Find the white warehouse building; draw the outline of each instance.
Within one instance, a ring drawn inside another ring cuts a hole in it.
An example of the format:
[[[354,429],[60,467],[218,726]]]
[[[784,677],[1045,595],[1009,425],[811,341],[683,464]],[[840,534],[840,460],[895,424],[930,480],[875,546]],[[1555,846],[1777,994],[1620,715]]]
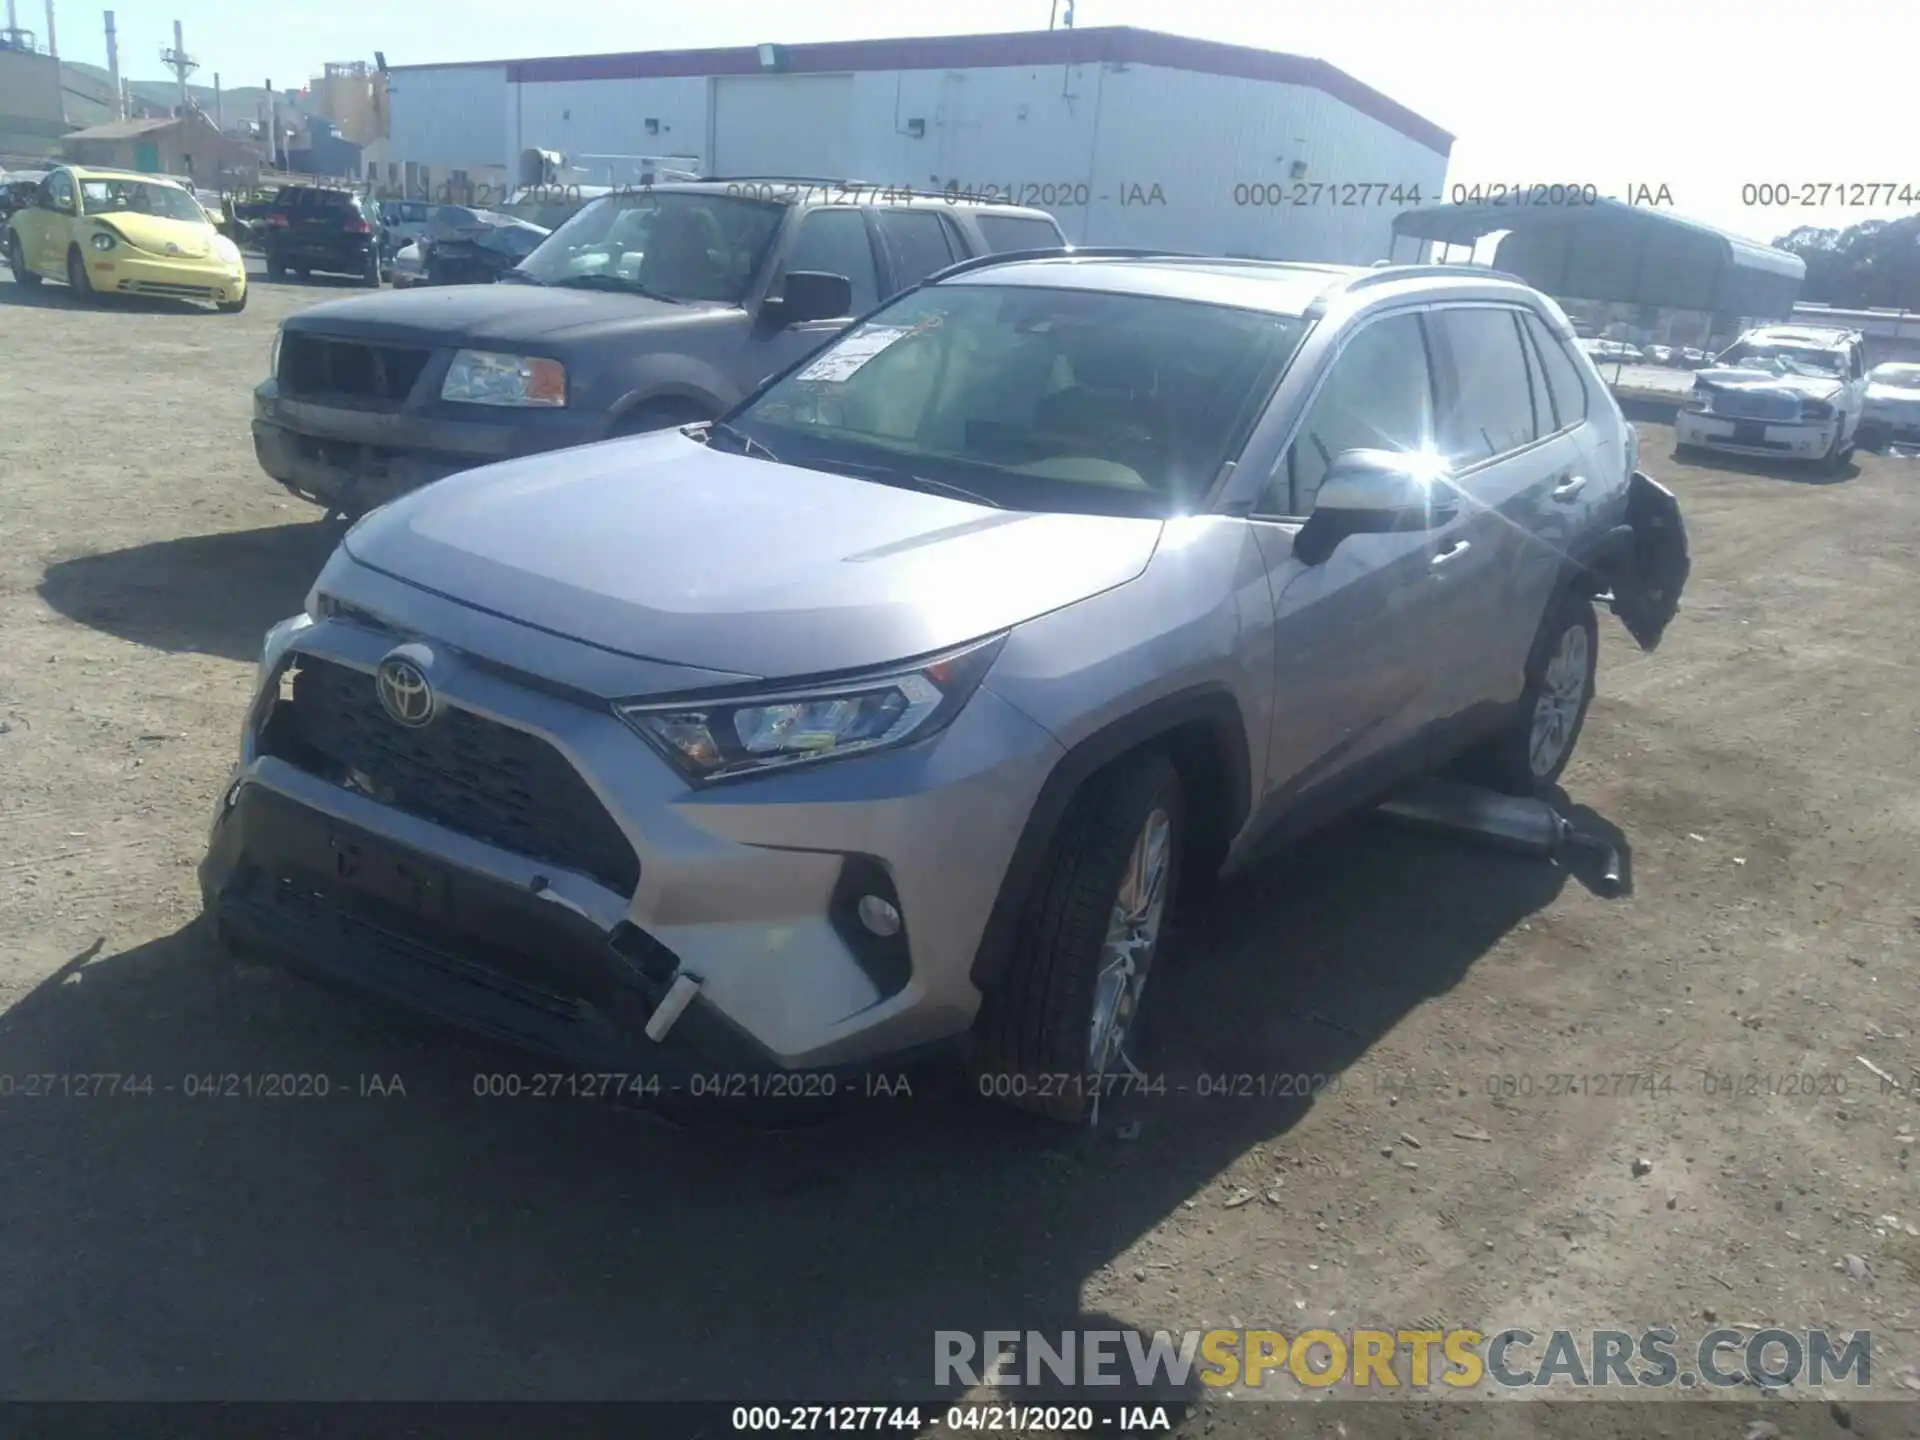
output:
[[[1387,256],[1395,213],[1442,200],[1451,134],[1320,60],[1123,27],[734,48],[393,67],[390,73],[390,161],[436,192],[450,181],[504,179],[525,148],[554,150],[591,172],[597,156],[696,156],[702,174],[729,177],[824,177],[929,190],[990,191],[1052,211],[1074,243],[1208,251],[1285,259],[1364,263]]]

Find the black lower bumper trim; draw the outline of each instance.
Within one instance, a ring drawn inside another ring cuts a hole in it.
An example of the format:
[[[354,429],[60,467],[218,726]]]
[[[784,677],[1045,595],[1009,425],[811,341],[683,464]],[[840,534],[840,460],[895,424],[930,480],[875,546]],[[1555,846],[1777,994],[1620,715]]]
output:
[[[571,1066],[673,1075],[702,1070],[758,1074],[790,1074],[708,1004],[696,999],[662,1045],[644,1035],[645,1022],[664,992],[662,965],[639,966],[590,920],[538,893],[451,866],[258,786],[245,784],[220,821],[200,874],[203,896],[221,941],[239,952],[281,962],[312,977],[393,1001],[461,1028]]]

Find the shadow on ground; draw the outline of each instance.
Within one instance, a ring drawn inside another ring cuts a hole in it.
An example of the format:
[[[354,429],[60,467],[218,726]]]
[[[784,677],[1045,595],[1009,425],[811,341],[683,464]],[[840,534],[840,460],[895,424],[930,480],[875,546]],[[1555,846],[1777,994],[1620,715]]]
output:
[[[1814,486],[1826,486],[1848,483],[1862,474],[1857,458],[1850,459],[1839,471],[1832,471],[1815,461],[1776,460],[1705,450],[1682,450],[1676,447],[1668,457],[1675,462],[1703,469],[1711,469]]]
[[[0,1270],[0,1334],[14,1398],[444,1398],[924,1401],[953,1397],[933,1384],[934,1331],[1127,1326],[1082,1309],[1085,1282],[1257,1143],[1287,1134],[1312,1101],[1198,1098],[1196,1076],[1347,1070],[1413,1007],[1453,986],[1500,937],[1555,897],[1566,871],[1360,820],[1224,888],[1188,915],[1150,994],[1159,1005],[1142,1062],[1168,1089],[1111,1106],[1099,1129],[1060,1130],[957,1094],[856,1102],[803,1130],[681,1123],[597,1101],[478,1098],[475,1076],[529,1072],[518,1060],[265,969],[225,964],[200,924],[125,951],[104,939],[0,1017],[0,1076],[150,1076],[151,1094],[20,1096],[0,1102]],[[263,1075],[326,1097],[250,1098]]]
[[[61,615],[136,643],[168,651],[207,653],[242,661],[256,661],[266,628],[301,609],[307,591],[346,528],[338,522],[317,522],[187,537],[76,557],[47,566],[39,588],[40,596]]]

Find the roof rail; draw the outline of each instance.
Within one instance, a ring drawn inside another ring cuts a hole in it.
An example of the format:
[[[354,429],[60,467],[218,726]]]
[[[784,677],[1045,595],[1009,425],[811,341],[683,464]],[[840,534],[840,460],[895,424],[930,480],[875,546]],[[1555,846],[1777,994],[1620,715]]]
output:
[[[1071,245],[989,253],[958,262],[927,277],[928,283],[1004,263],[1047,258],[1131,259],[1157,259],[1194,260],[1207,258],[1184,253],[1147,248],[1117,247],[1075,247]]]
[[[1445,276],[1451,278],[1467,275],[1476,278],[1488,278],[1508,281],[1524,285],[1529,283],[1517,275],[1488,267],[1459,264],[1419,263],[1402,265],[1388,265],[1369,269],[1354,279],[1346,288],[1350,291],[1392,282],[1402,279]]]

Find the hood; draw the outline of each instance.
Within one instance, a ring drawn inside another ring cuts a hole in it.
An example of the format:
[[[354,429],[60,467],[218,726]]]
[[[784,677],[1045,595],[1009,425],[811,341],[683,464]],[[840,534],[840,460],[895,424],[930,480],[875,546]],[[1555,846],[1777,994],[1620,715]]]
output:
[[[209,224],[171,219],[128,211],[117,211],[88,218],[98,225],[116,232],[124,240],[143,251],[163,255],[174,253],[191,258],[204,258],[214,252],[216,233]],[[167,249],[170,244],[177,248],[173,251]]]
[[[586,332],[695,321],[712,314],[712,306],[678,304],[629,294],[506,283],[497,285],[438,287],[371,293],[312,306],[289,317],[284,323],[289,331],[300,330],[439,345],[478,343],[517,344],[576,337]]]
[[[1871,405],[1902,409],[1920,408],[1920,387],[1897,386],[1884,383],[1872,383],[1868,386],[1866,398]]]
[[[1720,389],[1754,393],[1767,393],[1819,399],[1831,399],[1844,389],[1843,381],[1831,376],[1779,375],[1769,370],[1744,369],[1737,366],[1703,368],[1695,373],[1697,380]]]
[[[359,563],[443,596],[624,655],[765,678],[797,677],[882,665],[964,643],[1132,580],[1146,567],[1163,526],[1155,520],[1002,511],[940,496],[719,452],[671,431],[530,457],[454,476],[377,509],[348,535],[343,547]]]

